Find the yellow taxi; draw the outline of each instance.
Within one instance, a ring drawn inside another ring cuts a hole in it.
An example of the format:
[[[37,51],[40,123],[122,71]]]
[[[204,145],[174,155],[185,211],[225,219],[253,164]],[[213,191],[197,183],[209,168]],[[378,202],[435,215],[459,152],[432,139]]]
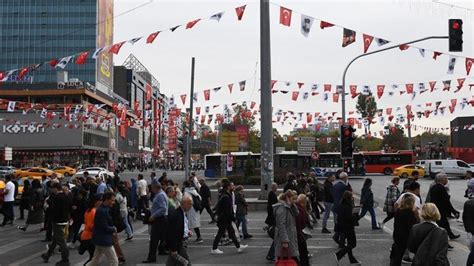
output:
[[[71,176],[73,176],[76,172],[77,171],[73,168],[66,166],[59,166],[51,170],[58,174],[61,174],[66,177]]]
[[[393,175],[398,176],[402,178],[406,178],[409,176],[413,176],[414,174],[418,174],[419,177],[423,177],[425,174],[425,170],[423,167],[417,166],[413,164],[408,164],[410,165],[404,165],[395,169],[394,170]]]
[[[22,167],[24,168],[19,168],[15,169],[14,174],[14,176],[18,178],[19,177],[20,177],[22,173],[27,171],[33,167]]]
[[[44,168],[37,167],[33,167],[29,169],[24,171],[21,171],[19,175],[17,176],[20,178],[28,177],[33,178],[38,178],[47,177],[51,176],[54,172],[51,170]],[[58,178],[62,177],[62,174],[57,174]]]

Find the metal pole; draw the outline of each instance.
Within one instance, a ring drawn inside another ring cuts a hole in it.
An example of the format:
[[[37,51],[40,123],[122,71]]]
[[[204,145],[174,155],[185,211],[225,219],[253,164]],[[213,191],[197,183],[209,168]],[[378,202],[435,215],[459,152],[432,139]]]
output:
[[[273,181],[273,137],[272,114],[271,72],[271,54],[270,31],[269,4],[269,0],[260,0],[260,52],[261,90],[260,101],[261,123],[261,190],[260,199],[267,199],[269,190]]]
[[[412,143],[411,126],[411,111],[410,113],[407,109],[407,124],[408,146],[408,150],[412,150]]]
[[[194,119],[193,116],[194,86],[195,63],[195,58],[193,57],[192,56],[191,69],[191,78],[190,95],[190,99],[189,122],[188,133],[186,137],[186,143],[185,168],[185,178],[188,178],[190,175],[190,169],[192,145],[192,141],[193,137],[192,138],[193,123]]]
[[[345,80],[347,71],[351,64],[361,57],[363,57],[378,53],[396,48],[403,44],[397,44],[399,45],[395,45],[391,46],[378,50],[363,54],[360,55],[351,60],[346,67],[343,73],[342,82],[342,96],[341,100],[342,106],[342,119],[343,125],[346,121],[345,102],[345,86]],[[408,42],[404,43],[405,45],[419,42],[431,39],[447,39],[450,37],[446,36],[429,36],[431,37],[427,37]]]

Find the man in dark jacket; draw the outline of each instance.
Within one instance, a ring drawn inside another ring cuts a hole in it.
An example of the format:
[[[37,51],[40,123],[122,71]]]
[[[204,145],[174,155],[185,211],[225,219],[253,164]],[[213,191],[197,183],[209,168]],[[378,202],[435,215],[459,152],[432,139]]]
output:
[[[429,193],[431,194],[430,201],[436,205],[441,215],[441,219],[437,222],[439,226],[443,228],[447,231],[448,235],[451,240],[456,239],[460,237],[460,235],[455,235],[450,228],[449,221],[446,219],[453,214],[457,217],[459,217],[459,211],[455,210],[450,201],[450,197],[447,191],[445,186],[447,185],[448,181],[447,174],[441,173],[437,175],[435,180],[436,184],[432,186]]]
[[[201,201],[202,207],[200,211],[201,215],[204,209],[207,211],[211,218],[211,222],[208,224],[212,224],[216,222],[214,213],[211,209],[211,192],[204,179],[200,177],[199,182],[201,186],[199,193],[201,197]]]
[[[60,250],[62,259],[55,265],[69,265],[69,252],[66,244],[65,237],[65,229],[68,223],[70,216],[71,202],[68,196],[64,193],[60,184],[58,183],[52,183],[51,188],[52,195],[51,206],[49,207],[51,211],[51,218],[53,237],[51,244],[48,245],[47,253],[42,254],[43,262],[48,263],[49,259],[52,255],[57,245],[59,245]]]
[[[463,210],[463,217],[462,215],[463,222],[466,232],[470,233],[474,239],[474,198],[471,198],[465,202]],[[474,265],[474,241],[472,240],[471,239],[470,247],[470,251],[466,265]]]
[[[217,218],[218,232],[214,240],[212,249],[211,254],[216,255],[223,254],[223,252],[217,248],[220,240],[226,231],[234,244],[237,248],[239,253],[243,252],[244,249],[247,248],[247,245],[240,245],[236,237],[235,232],[232,225],[232,222],[235,222],[235,216],[233,208],[232,198],[231,193],[231,183],[227,180],[223,180],[223,192],[216,206],[218,219]]]
[[[113,222],[112,218],[110,214],[110,210],[113,206],[115,201],[115,195],[111,192],[105,192],[103,195],[103,201],[102,205],[97,208],[96,213],[94,219],[94,226],[93,231],[92,240],[95,245],[95,249],[93,259],[86,265],[90,266],[95,265],[99,265],[102,256],[105,255],[107,259],[109,265],[118,265],[119,262],[113,246],[112,234],[118,231],[114,225],[113,227]]]
[[[184,195],[179,206],[175,209],[169,209],[168,218],[169,225],[167,229],[167,233],[166,240],[168,245],[169,251],[169,256],[166,265],[169,266],[187,265],[190,263],[189,256],[187,252],[187,248],[186,241],[190,235],[190,232],[187,218],[185,213],[190,210],[193,205],[192,197],[188,195]]]
[[[291,189],[292,190],[296,191],[300,190],[298,189],[295,175],[292,173],[288,173],[287,176],[287,182],[284,187],[283,192],[287,192],[286,191]]]
[[[352,191],[351,187],[348,181],[348,176],[346,172],[341,172],[339,175],[339,181],[334,184],[333,189],[333,197],[334,201],[333,208],[333,212],[335,223],[335,228],[337,225],[337,214],[339,213],[338,209],[341,203],[342,197],[345,191]],[[341,244],[344,240],[341,234],[335,230],[333,237],[333,239],[342,249],[343,245]]]
[[[333,209],[334,202],[333,189],[333,183],[335,179],[335,175],[330,175],[332,176],[327,177],[324,183],[323,193],[324,201],[324,206],[325,210],[324,212],[322,224],[322,233],[331,233],[327,228],[327,221],[330,215],[331,210],[333,213],[334,222],[336,219],[336,215]]]

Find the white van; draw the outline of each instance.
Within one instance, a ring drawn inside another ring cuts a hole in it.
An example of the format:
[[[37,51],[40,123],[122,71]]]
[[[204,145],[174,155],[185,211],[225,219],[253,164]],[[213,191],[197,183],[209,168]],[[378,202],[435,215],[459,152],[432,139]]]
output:
[[[450,176],[464,177],[467,172],[473,172],[473,169],[465,162],[461,160],[451,159],[447,160],[419,160],[414,163],[418,166],[424,167],[425,171],[426,171],[425,175],[429,176],[433,179],[438,173],[443,172]]]

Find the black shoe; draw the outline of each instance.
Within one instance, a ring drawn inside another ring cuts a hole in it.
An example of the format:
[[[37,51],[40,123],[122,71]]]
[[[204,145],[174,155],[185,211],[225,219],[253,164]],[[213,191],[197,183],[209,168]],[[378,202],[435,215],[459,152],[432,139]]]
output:
[[[412,259],[409,257],[406,257],[402,258],[402,263],[409,264],[413,263],[412,262]]]
[[[275,262],[274,261],[276,260],[272,257],[268,256],[265,258],[269,261]]]
[[[125,263],[126,262],[125,258],[121,257],[122,258],[118,258],[118,261],[122,263]]]
[[[18,229],[24,231],[26,231],[26,227],[24,226],[18,226]]]
[[[454,247],[448,244],[448,250],[453,250],[454,248]]]
[[[332,232],[327,229],[327,228],[323,228],[321,232],[327,234],[331,233]]]
[[[165,251],[161,251],[157,254],[159,255],[163,255],[162,256],[170,254],[169,253]]]
[[[156,263],[156,259],[154,260],[150,260],[148,259],[141,262],[145,264],[152,263]]]
[[[245,234],[243,238],[245,239],[249,239],[253,237],[252,235],[248,234],[246,234],[246,236]]]
[[[353,264],[361,265],[361,264],[357,259],[353,258],[351,260],[350,258],[350,262],[351,266]]]
[[[452,240],[454,240],[460,237],[459,233],[458,235],[453,235],[449,238]]]
[[[41,256],[43,260],[44,263],[48,263],[49,262],[49,258],[48,254],[44,253],[46,254],[42,254]]]

